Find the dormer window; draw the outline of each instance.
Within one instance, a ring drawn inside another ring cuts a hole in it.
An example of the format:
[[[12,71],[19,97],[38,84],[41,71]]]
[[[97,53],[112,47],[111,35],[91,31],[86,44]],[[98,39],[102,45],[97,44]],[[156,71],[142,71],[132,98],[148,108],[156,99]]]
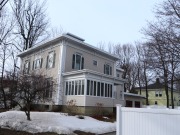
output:
[[[108,64],[104,64],[104,74],[111,75],[112,75],[112,67]]]
[[[84,57],[81,56],[83,55],[77,54],[73,54],[72,65],[72,69],[76,69],[79,70],[84,69]]]

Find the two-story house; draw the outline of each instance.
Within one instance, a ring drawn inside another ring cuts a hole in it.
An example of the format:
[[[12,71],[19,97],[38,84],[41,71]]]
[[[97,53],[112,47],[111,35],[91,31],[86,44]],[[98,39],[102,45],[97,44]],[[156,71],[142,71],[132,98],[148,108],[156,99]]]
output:
[[[102,103],[105,110],[112,112],[114,107],[116,107],[116,104],[124,104],[124,96],[123,92],[124,84],[125,80],[121,78],[122,73],[123,71],[119,69],[116,69],[116,62],[119,58],[84,42],[84,39],[81,38],[69,33],[68,33],[53,39],[44,43],[37,45],[23,52],[18,55],[21,59],[21,69],[26,73],[31,73],[32,71],[41,72],[46,75],[50,79],[57,79],[58,85],[55,91],[47,93],[47,97],[51,98],[55,106],[62,106],[66,105],[67,101],[72,100],[76,100],[76,104],[81,112],[82,113],[89,113],[93,112],[93,110],[97,103]],[[47,105],[52,106],[52,103],[44,103]]]
[[[164,84],[160,82],[159,77],[158,79],[157,77],[156,82],[152,83],[154,84],[149,84],[147,87],[148,93],[148,97],[149,105],[154,105],[165,106],[167,105],[167,101],[165,88]],[[174,106],[179,106],[180,104],[180,92],[174,89],[173,94]],[[141,94],[142,96],[146,96],[146,89],[145,87],[141,87]],[[171,95],[171,89],[168,89],[169,99],[170,107],[171,105],[171,98],[170,93]],[[138,92],[139,96],[140,94],[140,88],[138,87],[134,89]],[[145,105],[145,99],[143,104]]]

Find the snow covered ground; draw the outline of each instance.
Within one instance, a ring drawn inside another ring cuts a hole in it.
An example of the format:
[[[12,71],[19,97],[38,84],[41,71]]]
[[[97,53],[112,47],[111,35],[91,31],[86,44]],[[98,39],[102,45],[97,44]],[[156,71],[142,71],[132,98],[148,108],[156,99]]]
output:
[[[4,127],[13,129],[21,131],[25,131],[33,133],[42,132],[54,132],[60,134],[71,134],[76,130],[80,130],[82,131],[94,133],[101,134],[109,132],[112,132],[116,130],[116,123],[105,122],[99,121],[90,117],[86,116],[85,115],[85,119],[80,119],[76,116],[67,116],[63,114],[59,113],[49,112],[31,112],[31,121],[27,121],[25,113],[21,111],[10,111],[6,112],[0,113],[0,127]]]

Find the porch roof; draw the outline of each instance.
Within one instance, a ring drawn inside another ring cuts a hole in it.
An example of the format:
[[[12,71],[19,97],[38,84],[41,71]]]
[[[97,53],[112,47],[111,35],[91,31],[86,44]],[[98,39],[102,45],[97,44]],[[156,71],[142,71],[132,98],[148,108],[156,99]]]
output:
[[[120,83],[125,83],[126,81],[126,79],[125,79],[114,77],[110,75],[106,75],[106,74],[91,70],[87,69],[82,69],[84,70],[80,70],[68,72],[62,73],[63,77],[75,75],[86,74],[90,74],[103,77],[106,78],[111,79],[115,82],[114,83],[118,85]]]
[[[124,96],[131,96],[141,98],[147,98],[141,95],[132,93],[124,92]]]

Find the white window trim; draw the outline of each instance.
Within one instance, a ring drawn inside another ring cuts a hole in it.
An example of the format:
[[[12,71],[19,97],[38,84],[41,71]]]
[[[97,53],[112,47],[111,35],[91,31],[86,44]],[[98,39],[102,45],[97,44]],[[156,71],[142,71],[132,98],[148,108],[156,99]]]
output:
[[[40,55],[36,55],[34,60],[33,63],[33,70],[37,70],[41,68],[42,60],[41,62],[42,58]],[[39,59],[40,60],[40,64],[39,67],[36,67],[36,63]]]
[[[46,65],[47,63],[46,68],[48,69],[52,69],[54,65],[53,65],[55,61],[55,57],[54,59],[55,55],[55,51],[54,50],[49,52],[48,53],[48,57],[47,61]],[[53,56],[52,67],[49,67],[49,56],[52,52],[53,54]]]
[[[83,55],[80,53],[77,52],[73,54],[75,54],[75,64],[74,62],[75,66],[74,64],[74,69],[78,70],[82,70],[82,61]],[[80,69],[76,68],[76,56],[79,55],[81,57],[80,60]]]

